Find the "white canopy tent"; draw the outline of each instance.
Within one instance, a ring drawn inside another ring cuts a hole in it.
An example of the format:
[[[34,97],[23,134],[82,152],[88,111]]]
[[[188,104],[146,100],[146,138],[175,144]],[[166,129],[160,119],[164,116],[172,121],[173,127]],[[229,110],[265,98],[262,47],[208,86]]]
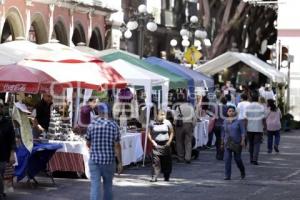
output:
[[[169,81],[168,78],[162,76],[136,66],[126,61],[121,59],[118,59],[113,61],[108,63],[108,64],[123,76],[130,86],[131,85],[138,86],[142,86],[146,89],[145,90],[147,96],[147,100],[146,98],[147,103],[151,103],[151,92],[153,87],[157,86],[161,86],[163,95],[162,98],[162,104],[167,106],[168,100]]]
[[[239,62],[243,62],[244,63],[250,67],[263,74],[269,78],[274,82],[282,83],[286,82],[286,78],[284,74],[278,71],[273,67],[251,54],[245,53],[231,52],[227,52],[217,57],[198,67],[194,69],[196,70],[209,75],[213,75],[221,71],[234,65]]]

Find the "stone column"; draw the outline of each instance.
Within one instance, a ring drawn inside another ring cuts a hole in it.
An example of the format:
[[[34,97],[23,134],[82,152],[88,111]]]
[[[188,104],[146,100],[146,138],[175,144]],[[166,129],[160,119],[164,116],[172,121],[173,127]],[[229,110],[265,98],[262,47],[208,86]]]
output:
[[[29,40],[29,33],[31,26],[31,13],[30,8],[32,5],[32,4],[31,0],[27,0],[26,3],[26,17],[25,32],[26,30],[25,35],[25,39],[28,40]]]
[[[55,4],[50,4],[49,7],[50,12],[49,19],[49,33],[48,40],[49,42],[52,38],[51,39],[52,35],[52,34],[54,30],[54,14]]]
[[[93,13],[93,9],[89,9],[91,10],[88,12],[88,19],[89,21],[88,30],[87,43],[86,41],[87,46],[89,46],[91,37],[92,35],[93,28],[92,19]]]
[[[2,9],[0,11],[0,39],[2,38],[3,26],[4,28],[5,20],[5,14],[6,16],[5,8],[4,4],[1,5],[0,3],[0,5]]]
[[[74,8],[72,8],[69,10],[70,20],[71,18],[69,28],[70,29],[69,32],[69,46],[71,46],[73,41],[72,42],[72,38],[74,31]],[[75,46],[77,45],[75,44],[74,44]]]

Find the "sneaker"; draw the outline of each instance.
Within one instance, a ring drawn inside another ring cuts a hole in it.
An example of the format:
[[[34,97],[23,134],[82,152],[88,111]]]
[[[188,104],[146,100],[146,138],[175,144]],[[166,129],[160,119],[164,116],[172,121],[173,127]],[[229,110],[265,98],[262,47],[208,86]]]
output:
[[[169,181],[170,175],[171,174],[164,174],[164,181]]]
[[[224,180],[231,180],[231,178],[229,177],[225,177]]]
[[[157,177],[153,176],[151,180],[149,181],[152,182],[157,182]]]
[[[191,164],[191,161],[189,160],[185,160],[186,165],[187,164]]]
[[[257,161],[252,161],[251,164],[255,165],[259,165]]]
[[[279,151],[278,146],[274,146],[274,148],[275,152],[279,153]]]
[[[242,172],[241,175],[241,179],[245,179],[246,174],[244,173],[246,172]]]
[[[272,154],[272,150],[268,150],[269,155],[271,152]]]

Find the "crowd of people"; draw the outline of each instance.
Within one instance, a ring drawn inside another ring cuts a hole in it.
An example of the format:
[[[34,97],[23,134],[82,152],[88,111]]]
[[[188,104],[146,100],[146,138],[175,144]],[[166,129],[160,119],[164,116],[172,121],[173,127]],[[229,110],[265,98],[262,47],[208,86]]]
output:
[[[233,87],[229,81],[220,91],[217,102],[217,111],[214,112],[216,117],[214,128],[210,134],[215,134],[216,138],[216,158],[219,160],[225,160],[225,180],[231,180],[231,166],[232,154],[240,171],[242,180],[246,175],[245,168],[241,156],[242,150],[248,147],[249,153],[249,162],[253,165],[259,165],[259,154],[264,134],[267,134],[268,141],[267,145],[268,153],[272,153],[274,147],[274,152],[279,152],[281,121],[281,111],[276,105],[274,93],[269,85],[260,88],[242,87],[238,91]]]
[[[216,87],[215,98],[211,98],[207,95],[197,98],[194,106],[185,92],[180,91],[171,95],[169,106],[167,110],[161,110],[154,106],[151,110],[151,120],[147,129],[147,136],[152,149],[151,157],[152,161],[151,183],[158,181],[159,174],[163,173],[164,181],[170,181],[172,169],[172,155],[176,154],[177,162],[190,164],[195,157],[193,148],[194,132],[197,121],[204,119],[209,119],[208,133],[209,137],[207,147],[216,146],[216,160],[225,160],[225,180],[231,180],[231,163],[233,157],[241,174],[241,179],[246,178],[246,170],[241,156],[243,149],[249,148],[249,160],[252,165],[259,165],[259,154],[264,134],[267,133],[267,147],[268,153],[279,152],[281,121],[281,110],[276,106],[275,97],[268,84],[266,89],[242,87],[235,89],[229,82],[221,88]],[[133,121],[136,126],[141,127],[145,126],[142,120],[133,118],[126,112],[114,114],[112,108],[106,103],[98,103],[96,98],[90,98],[85,106],[81,106],[78,126],[80,135],[85,136],[90,153],[89,165],[91,177],[91,199],[99,199],[100,193],[101,178],[103,179],[105,199],[112,199],[112,180],[116,167],[119,174],[123,171],[120,141],[123,115],[127,116],[127,124]],[[1,144],[0,171],[0,195],[3,195],[3,176],[5,163],[14,161],[11,153],[15,148],[15,142],[9,137],[13,137],[14,131],[9,129],[10,126],[2,112],[3,102],[0,102],[0,121],[1,125],[0,142],[9,141]],[[50,114],[52,99],[50,95],[44,95],[42,99],[32,110],[33,126],[39,134],[49,129]],[[132,98],[130,96],[130,100],[126,99],[124,109]]]

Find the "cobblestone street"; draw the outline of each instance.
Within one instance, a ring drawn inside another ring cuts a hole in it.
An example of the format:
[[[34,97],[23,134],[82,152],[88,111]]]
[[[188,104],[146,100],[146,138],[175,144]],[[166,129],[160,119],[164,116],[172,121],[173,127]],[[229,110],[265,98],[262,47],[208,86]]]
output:
[[[236,199],[243,200],[254,199],[261,200],[265,199],[280,200],[284,199],[293,200],[300,200],[300,194],[299,188],[300,182],[300,162],[299,158],[300,154],[300,142],[299,131],[294,131],[289,133],[283,133],[279,154],[267,154],[266,149],[266,140],[262,146],[262,150],[259,166],[250,165],[248,161],[248,153],[244,152],[243,159],[246,166],[247,175],[245,180],[240,180],[237,168],[233,164],[233,173],[231,181],[223,181],[223,175],[224,162],[214,160],[214,150],[201,151],[199,159],[189,164],[179,164],[175,162],[170,182],[165,182],[161,179],[156,183],[150,183],[150,166],[142,167],[131,167],[125,170],[121,176],[114,179],[114,199],[121,200],[132,199],[130,200],[140,199],[147,200],[164,199],[181,200],[185,199],[218,200],[231,200]],[[55,199],[59,200],[84,199],[89,199],[89,181],[84,179],[65,179],[55,178],[56,186],[52,184],[50,179],[40,177],[38,188],[26,183],[27,182],[15,183],[15,193],[8,193],[9,199],[16,200],[38,200]]]

